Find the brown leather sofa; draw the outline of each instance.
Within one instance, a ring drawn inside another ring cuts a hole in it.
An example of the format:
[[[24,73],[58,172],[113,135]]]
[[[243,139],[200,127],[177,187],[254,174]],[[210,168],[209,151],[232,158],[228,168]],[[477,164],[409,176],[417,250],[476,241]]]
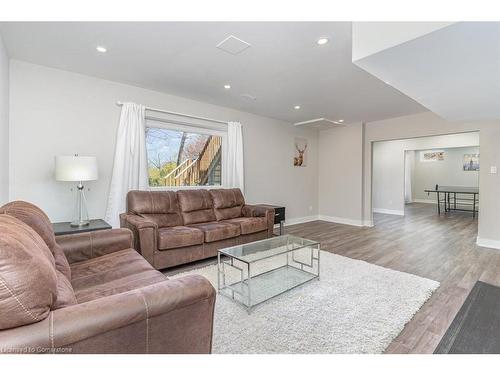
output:
[[[0,353],[209,353],[211,349],[215,290],[207,280],[199,275],[170,280],[151,266],[132,247],[132,233],[126,229],[115,229],[55,237],[48,217],[34,205],[21,201],[9,203],[0,208]]]
[[[134,234],[135,247],[157,270],[215,256],[218,249],[267,238],[273,235],[274,217],[274,208],[246,204],[240,189],[192,189],[194,190],[164,191],[130,191],[127,195],[127,212],[120,215],[121,228],[130,228]]]

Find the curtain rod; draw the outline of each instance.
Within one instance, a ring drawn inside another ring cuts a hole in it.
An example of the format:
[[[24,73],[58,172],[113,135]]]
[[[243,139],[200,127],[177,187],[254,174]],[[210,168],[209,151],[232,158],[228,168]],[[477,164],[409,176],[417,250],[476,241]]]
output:
[[[158,117],[150,116],[146,115],[145,118],[146,120],[150,120],[159,122],[164,123],[173,124],[185,126],[194,126],[197,128],[211,130],[218,130],[217,125],[199,124],[193,124],[193,122],[184,121],[178,120],[173,120]]]
[[[145,107],[145,109],[150,111],[169,114],[173,115],[178,116],[196,119],[207,121],[211,122],[224,124],[228,124],[228,122],[226,121],[219,120],[208,118],[202,117],[186,114],[175,112],[159,109],[149,107]],[[125,103],[119,102],[115,103],[119,106],[121,106]]]

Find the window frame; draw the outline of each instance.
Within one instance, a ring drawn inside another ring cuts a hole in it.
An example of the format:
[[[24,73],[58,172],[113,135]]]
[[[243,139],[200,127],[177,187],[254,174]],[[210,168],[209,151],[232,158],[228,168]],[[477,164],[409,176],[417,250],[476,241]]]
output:
[[[221,172],[221,185],[201,185],[169,186],[149,186],[149,171],[148,174],[148,188],[153,191],[171,191],[197,189],[205,189],[222,188],[225,184],[225,174],[226,168],[228,136],[227,131],[227,126],[204,126],[199,124],[171,121],[165,119],[151,118],[146,117],[145,130],[148,128],[156,128],[177,131],[202,134],[204,135],[219,136],[222,138]],[[147,153],[147,145],[146,147],[146,155]],[[145,136],[145,143],[146,141],[146,134]]]

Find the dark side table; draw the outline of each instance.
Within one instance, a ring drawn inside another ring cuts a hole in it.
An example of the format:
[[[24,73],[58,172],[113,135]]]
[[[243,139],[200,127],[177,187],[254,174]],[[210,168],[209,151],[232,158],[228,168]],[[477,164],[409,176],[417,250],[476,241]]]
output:
[[[88,232],[100,230],[111,229],[112,227],[108,223],[101,219],[94,219],[90,221],[89,225],[78,227],[72,227],[69,222],[65,222],[53,223],[53,229],[56,236],[68,234],[72,234]]]
[[[258,206],[262,206],[272,208],[275,210],[274,224],[279,224],[280,226],[280,230],[279,234],[280,236],[284,234],[285,211],[285,206],[280,206],[265,204],[258,204]]]

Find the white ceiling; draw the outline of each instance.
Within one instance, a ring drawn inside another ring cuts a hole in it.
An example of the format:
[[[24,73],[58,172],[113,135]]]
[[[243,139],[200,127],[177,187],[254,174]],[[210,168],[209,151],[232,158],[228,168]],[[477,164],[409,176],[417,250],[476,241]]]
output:
[[[352,61],[359,60],[367,56],[372,55],[378,52],[412,40],[452,24],[454,22],[353,22],[352,27]]]
[[[411,97],[433,112],[449,121],[472,121],[500,119],[500,22],[460,22],[445,27],[355,61],[357,65]],[[372,34],[377,34],[373,29]]]
[[[93,22],[76,23],[36,22],[10,23],[2,22],[0,32],[11,58],[99,77],[254,113],[295,123],[316,118],[344,119],[346,124],[361,121],[372,121],[426,111],[418,103],[354,65],[351,58],[351,23],[347,22]],[[252,45],[236,56],[215,47],[231,34]],[[330,37],[330,42],[323,46],[316,45],[316,39],[324,36]],[[109,51],[102,55],[94,49],[98,45],[105,46]],[[256,100],[242,98],[242,93],[255,96]],[[232,86],[229,91],[222,88],[227,82]],[[300,110],[293,109],[294,105],[301,105]]]

